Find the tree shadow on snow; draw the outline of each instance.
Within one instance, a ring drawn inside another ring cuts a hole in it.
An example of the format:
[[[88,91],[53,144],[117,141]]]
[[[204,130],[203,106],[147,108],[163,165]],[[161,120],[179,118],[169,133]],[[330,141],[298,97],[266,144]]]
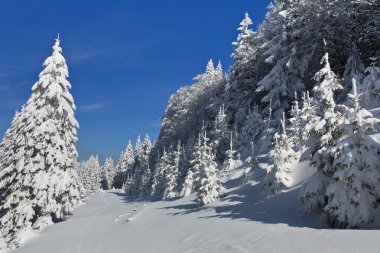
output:
[[[134,203],[141,202],[145,202],[152,201],[151,197],[144,197],[128,196],[126,193],[117,191],[111,191],[109,192],[118,196],[124,200],[122,201],[129,204]]]
[[[170,215],[184,215],[192,213],[212,213],[211,215],[199,216],[202,220],[214,217],[236,220],[254,221],[269,224],[285,224],[292,227],[305,227],[317,229],[328,228],[325,219],[318,216],[305,214],[298,199],[299,189],[294,189],[288,190],[271,197],[266,197],[262,183],[254,185],[246,185],[236,190],[230,192],[220,201],[208,206],[200,207],[195,203],[184,204],[165,207],[163,209],[175,209],[181,211],[172,213]]]

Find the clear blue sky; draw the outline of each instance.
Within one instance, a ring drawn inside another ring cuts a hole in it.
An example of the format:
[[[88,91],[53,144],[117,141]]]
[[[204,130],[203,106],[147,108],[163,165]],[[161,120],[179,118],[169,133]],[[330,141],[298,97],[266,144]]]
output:
[[[221,60],[226,72],[231,63],[230,55],[233,49],[231,43],[237,36],[236,30],[246,11],[250,13],[256,27],[263,20],[269,0],[134,0],[92,0],[67,0],[63,1],[47,0],[1,0],[0,5],[0,132],[2,136],[9,126],[15,110],[21,107],[30,95],[32,85],[37,81],[43,62],[51,53],[51,47],[57,34],[61,34],[63,51],[69,67],[70,81],[73,87],[71,91],[75,99],[77,107],[76,117],[80,123],[78,149],[81,159],[87,158],[92,153],[117,157],[130,138],[134,142],[138,134],[144,135],[148,132],[153,140],[158,136],[161,118],[171,94],[184,85],[191,84],[194,76],[203,71],[208,59]]]

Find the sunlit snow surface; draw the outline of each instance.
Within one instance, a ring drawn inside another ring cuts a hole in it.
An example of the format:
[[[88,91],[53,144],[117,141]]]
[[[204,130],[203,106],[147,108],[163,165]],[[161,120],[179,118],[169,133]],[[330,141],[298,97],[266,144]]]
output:
[[[72,218],[67,221],[47,227],[37,237],[27,241],[23,247],[12,252],[35,253],[62,253],[111,253],[125,252],[138,253],[162,253],[237,252],[379,252],[380,246],[380,231],[360,230],[335,230],[327,229],[325,220],[318,217],[304,214],[297,198],[300,182],[292,182],[291,187],[274,197],[267,197],[260,182],[265,174],[264,168],[255,170],[249,182],[242,186],[242,177],[244,168],[237,168],[229,174],[229,180],[225,180],[226,195],[222,201],[200,208],[193,202],[194,196],[168,201],[135,200],[127,197],[123,194],[115,191],[101,192],[92,196],[86,205],[79,207]],[[303,175],[296,175],[302,181]]]

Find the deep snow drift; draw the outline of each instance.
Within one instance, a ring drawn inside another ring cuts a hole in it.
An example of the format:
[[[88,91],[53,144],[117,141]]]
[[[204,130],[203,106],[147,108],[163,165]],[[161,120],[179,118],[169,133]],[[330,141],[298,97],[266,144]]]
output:
[[[380,231],[370,230],[336,230],[328,229],[325,220],[318,217],[304,214],[298,199],[299,186],[306,174],[304,168],[300,167],[298,175],[293,175],[299,179],[293,181],[285,191],[273,197],[267,198],[262,183],[257,183],[265,174],[265,170],[256,170],[252,176],[252,181],[248,184],[242,186],[244,168],[230,171],[225,179],[226,196],[219,202],[200,208],[194,202],[195,195],[171,201],[151,201],[147,199],[135,200],[126,196],[122,193],[114,191],[95,193],[86,204],[78,208],[72,218],[67,221],[51,226],[42,231],[38,236],[27,241],[23,247],[12,252],[38,253],[49,252],[59,253],[64,252],[92,253],[125,252],[138,253],[163,252],[167,253],[190,252],[314,252],[378,252],[380,245],[379,237]]]

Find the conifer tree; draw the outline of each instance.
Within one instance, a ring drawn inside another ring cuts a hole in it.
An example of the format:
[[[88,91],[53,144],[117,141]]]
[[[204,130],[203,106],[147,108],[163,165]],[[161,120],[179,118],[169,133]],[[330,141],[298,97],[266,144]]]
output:
[[[296,92],[295,96],[295,100],[291,109],[290,114],[291,118],[289,119],[290,125],[288,129],[289,134],[289,138],[290,138],[293,145],[293,149],[297,152],[301,150],[302,150],[301,142],[302,140],[302,136],[304,129],[302,129],[302,123],[301,113],[302,111],[299,106],[298,97]]]
[[[100,168],[98,156],[90,156],[90,158],[86,161],[82,163],[81,164],[81,180],[83,185],[87,192],[87,194],[91,194],[97,192],[101,187],[101,168]]]
[[[299,24],[305,22],[302,16],[297,13],[302,3],[278,1],[273,1],[276,3],[270,5],[270,10],[267,16],[267,20],[272,25],[263,27],[271,36],[269,40],[264,42],[262,46],[265,50],[264,54],[266,57],[265,61],[269,67],[270,71],[258,82],[256,91],[263,94],[261,101],[268,105],[270,101],[273,112],[273,117],[276,122],[282,117],[282,112],[290,110],[290,104],[295,92],[301,92],[305,90],[305,85],[303,80],[310,58],[309,54],[300,54],[301,47],[305,51],[304,45],[299,45],[298,33],[303,33],[303,38],[307,38],[310,34],[301,28]],[[307,49],[312,51],[314,45]],[[287,21],[292,18],[292,22]],[[292,32],[287,33],[288,29]]]
[[[113,187],[117,189],[121,189],[124,183],[126,182],[127,178],[131,178],[132,174],[132,169],[135,163],[135,157],[132,145],[130,139],[126,148],[121,154],[118,162],[115,169],[116,170],[115,179],[114,177]]]
[[[251,18],[250,18],[248,13],[246,11],[244,19],[241,21],[240,26],[238,29],[240,32],[237,38],[236,42],[232,43],[235,49],[234,53],[232,54],[232,58],[233,58],[235,62],[244,63],[246,63],[252,55],[252,51],[254,50],[252,43],[253,37],[255,33],[249,27],[253,24]]]
[[[316,142],[313,138],[309,138],[310,152],[312,156],[311,160],[311,164],[324,173],[331,175],[332,173],[332,165],[334,149],[332,143],[334,138],[337,138],[339,134],[338,126],[340,123],[341,118],[339,114],[336,110],[336,105],[334,99],[334,91],[342,89],[340,81],[331,69],[329,61],[329,54],[326,52],[320,63],[325,65],[321,70],[317,72],[314,78],[318,84],[313,89],[314,95],[319,102],[318,106],[318,110],[315,114],[321,118],[315,127],[315,133],[317,136]]]
[[[136,165],[138,166],[142,159],[144,155],[143,144],[142,144],[140,135],[139,134],[135,144],[134,154],[135,158]]]
[[[134,169],[133,180],[133,184],[130,190],[131,194],[136,195],[143,195],[147,194],[150,190],[150,186],[151,178],[152,174],[150,168],[150,155],[152,148],[152,144],[148,134],[146,134],[144,141],[141,145],[141,150],[136,148],[136,163]],[[140,147],[139,142],[140,136],[137,141],[136,147]]]
[[[320,119],[320,117],[316,115],[317,109],[317,104],[315,100],[309,96],[309,91],[303,94],[302,101],[302,108],[296,111],[299,111],[294,115],[291,120],[292,127],[291,125],[291,131],[293,135],[295,146],[295,151],[302,152],[309,147],[308,142],[311,134],[314,130],[316,126]]]
[[[181,197],[185,197],[195,192],[199,187],[199,182],[197,181],[202,159],[202,150],[203,146],[202,141],[202,136],[199,132],[198,136],[198,140],[195,145],[193,150],[192,159],[189,163],[190,167],[186,175],[182,188],[180,195]]]
[[[379,119],[373,118],[372,114],[360,106],[359,99],[361,95],[357,93],[355,79],[353,79],[352,86],[352,93],[348,95],[352,104],[344,110],[344,123],[341,127],[342,131],[342,136],[337,140],[335,156],[336,158],[333,164],[334,173],[326,193],[328,200],[325,210],[328,215],[328,219],[331,226],[339,228],[357,228],[368,223],[372,222],[374,218],[373,213],[378,204],[380,197],[380,174],[378,169],[380,165],[380,161],[378,157],[380,150],[380,144],[371,138],[368,134],[374,130],[374,126],[380,123]]]
[[[370,109],[380,106],[380,101],[379,103],[380,97],[380,67],[376,64],[378,64],[377,58],[371,58],[371,65],[365,69],[366,76],[365,77],[362,85],[359,86],[365,91],[361,91],[364,93],[364,101],[363,101],[365,106]]]
[[[295,152],[292,148],[291,140],[288,136],[286,132],[286,125],[285,112],[281,121],[282,133],[280,134],[276,134],[274,138],[275,140],[275,144],[273,149],[270,153],[270,157],[273,163],[268,168],[268,172],[267,176],[265,180],[265,186],[270,194],[276,194],[284,187],[286,182],[289,181],[289,175],[291,172],[291,167],[293,163],[297,160],[297,156]]]
[[[213,136],[212,140],[212,147],[216,152],[216,159],[221,162],[222,162],[226,159],[225,154],[225,153],[228,149],[229,143],[229,131],[230,133],[227,123],[227,115],[225,112],[224,104],[219,109],[219,111],[215,119],[214,125],[215,125],[214,129],[212,132]]]
[[[249,111],[246,119],[242,128],[242,130],[240,138],[240,142],[246,145],[250,145],[251,141],[256,141],[263,132],[266,126],[265,127],[265,122],[263,116],[259,111],[259,110],[258,106],[253,106],[253,109],[249,108]]]
[[[101,181],[102,189],[108,190],[112,189],[114,178],[116,173],[113,160],[112,157],[107,157],[102,169],[102,179]]]
[[[79,125],[74,116],[75,107],[73,98],[69,91],[71,85],[67,79],[68,73],[66,62],[61,53],[60,41],[58,37],[53,47],[53,54],[44,61],[45,69],[39,74],[39,80],[32,86],[32,94],[22,111],[16,115],[2,145],[3,150],[1,159],[0,184],[0,235],[11,248],[19,246],[18,232],[31,228],[40,229],[50,223],[64,220],[67,216],[72,214],[74,209],[81,201],[82,196],[79,179],[75,169],[77,154],[75,144],[77,140],[77,129]]]
[[[166,183],[167,168],[170,163],[168,154],[164,148],[164,150],[163,154],[161,157],[155,167],[155,170],[152,182],[152,188],[151,195],[156,197],[160,196],[164,193],[165,189]]]
[[[196,175],[196,181],[198,186],[196,202],[201,206],[203,206],[220,199],[221,193],[223,188],[219,179],[219,172],[217,169],[217,165],[214,160],[215,156],[212,149],[209,145],[207,136],[205,132],[202,136],[202,147],[200,150],[201,156],[197,163],[198,163]]]
[[[338,94],[337,99],[338,102],[344,101],[347,97],[347,95],[352,89],[352,81],[354,77],[360,85],[361,84],[363,83],[365,69],[363,64],[360,58],[360,56],[356,45],[355,44],[352,46],[350,58],[349,57],[345,66],[345,70],[343,74],[343,82],[342,84],[343,90]],[[358,88],[360,92],[364,92],[364,87],[356,87]]]
[[[244,102],[251,99],[255,96],[256,84],[257,82],[255,72],[256,74],[256,69],[254,65],[249,63],[255,59],[257,49],[254,42],[255,32],[251,29],[252,21],[247,12],[243,18],[238,29],[239,33],[235,42],[233,42],[234,52],[231,56],[234,60],[234,64],[231,68],[225,89],[224,96],[224,102],[226,105],[226,109],[230,112],[227,120],[229,123],[234,122],[241,124],[240,117],[242,121],[246,116],[245,106]],[[234,118],[230,117],[234,116]]]
[[[171,159],[171,163],[167,168],[166,177],[165,179],[166,183],[166,187],[165,189],[163,198],[165,199],[169,199],[177,196],[178,194],[178,185],[177,185],[181,159],[181,145],[180,140],[177,145],[177,149],[174,151],[172,151]]]
[[[338,127],[342,122],[342,118],[340,114],[336,109],[336,105],[334,99],[334,91],[342,89],[339,80],[331,69],[329,62],[329,54],[326,52],[321,62],[325,66],[319,71],[318,71],[314,78],[318,84],[314,87],[313,91],[318,102],[314,120],[317,121],[308,139],[308,148],[302,156],[301,160],[309,160],[311,165],[317,169],[317,173],[306,182],[301,189],[299,198],[304,205],[306,212],[319,212],[326,205],[325,200],[326,187],[329,183],[331,177],[335,171],[333,164],[336,147],[333,139],[339,138],[341,133]]]

